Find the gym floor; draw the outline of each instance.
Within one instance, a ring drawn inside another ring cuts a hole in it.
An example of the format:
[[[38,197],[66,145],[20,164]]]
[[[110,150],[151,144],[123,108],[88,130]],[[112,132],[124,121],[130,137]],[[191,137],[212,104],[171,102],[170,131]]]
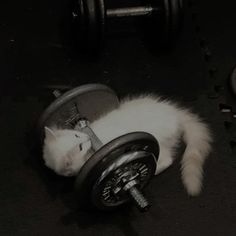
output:
[[[236,123],[235,119],[236,99],[230,92],[227,83],[228,76],[236,63],[236,1],[229,0],[225,3],[207,0],[186,0],[184,26],[175,47],[168,51],[153,52],[139,35],[109,37],[99,58],[93,59],[71,54],[66,46],[68,30],[66,20],[69,0],[18,1],[2,1],[0,9],[0,62],[1,68],[0,106],[1,110],[0,121],[1,140],[0,175],[0,235],[115,235],[119,236],[144,235],[223,235],[232,236],[236,235]],[[69,88],[91,82],[103,83],[113,88],[120,97],[129,94],[144,92],[156,92],[170,97],[190,107],[203,116],[210,125],[214,134],[215,140],[213,151],[205,167],[204,189],[200,197],[192,198],[187,195],[181,183],[178,161],[162,174],[154,178],[144,193],[153,204],[149,212],[142,214],[133,206],[126,207],[112,213],[76,211],[76,200],[73,193],[72,181],[55,175],[45,168],[42,164],[33,134],[34,126],[43,110],[53,99],[51,94],[53,87]]]

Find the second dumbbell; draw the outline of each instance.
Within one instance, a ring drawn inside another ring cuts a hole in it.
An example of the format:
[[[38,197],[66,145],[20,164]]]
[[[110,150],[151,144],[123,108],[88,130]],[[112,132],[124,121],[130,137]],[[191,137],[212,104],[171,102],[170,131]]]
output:
[[[165,38],[166,42],[172,41],[177,35],[181,25],[182,21],[183,9],[183,5],[182,0],[162,0],[155,3],[147,3],[147,5],[141,6],[117,8],[112,8],[110,9],[105,6],[104,0],[76,0],[75,5],[72,12],[75,29],[78,37],[77,38],[80,43],[82,48],[92,51],[97,51],[100,47],[103,40],[105,31],[106,23],[110,18],[118,18],[137,17],[135,16],[148,18],[148,26],[152,25],[151,34],[157,34],[157,30],[156,25],[161,26],[162,30],[162,37]]]

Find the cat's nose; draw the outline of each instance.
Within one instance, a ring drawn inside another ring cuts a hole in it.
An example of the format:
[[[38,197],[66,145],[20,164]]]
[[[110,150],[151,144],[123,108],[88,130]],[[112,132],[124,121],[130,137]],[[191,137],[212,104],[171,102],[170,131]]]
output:
[[[74,174],[73,172],[70,172],[66,174],[67,177],[71,177],[75,175]]]
[[[62,173],[63,176],[70,177],[75,175],[75,172],[73,170],[69,169],[65,170],[63,170]]]

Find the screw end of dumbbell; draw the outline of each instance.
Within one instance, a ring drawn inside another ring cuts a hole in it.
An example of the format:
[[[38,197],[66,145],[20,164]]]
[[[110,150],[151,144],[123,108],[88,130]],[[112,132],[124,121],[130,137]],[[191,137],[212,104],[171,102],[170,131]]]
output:
[[[151,205],[148,203],[147,205],[141,208],[140,206],[139,211],[143,213],[144,213],[148,211],[150,209]]]
[[[149,203],[140,190],[134,186],[132,186],[128,191],[131,197],[138,209],[142,212],[146,212],[150,208],[150,204]]]

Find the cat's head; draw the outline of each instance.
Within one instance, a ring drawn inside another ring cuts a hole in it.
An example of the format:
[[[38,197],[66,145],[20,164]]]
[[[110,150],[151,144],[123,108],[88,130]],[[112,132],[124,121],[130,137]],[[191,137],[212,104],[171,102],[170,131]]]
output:
[[[43,151],[43,156],[46,166],[55,171],[57,174],[65,176],[74,176],[78,173],[81,168],[91,155],[90,150],[91,152],[92,145],[89,136],[86,134],[75,130],[63,129],[56,129],[45,127],[45,137]]]

